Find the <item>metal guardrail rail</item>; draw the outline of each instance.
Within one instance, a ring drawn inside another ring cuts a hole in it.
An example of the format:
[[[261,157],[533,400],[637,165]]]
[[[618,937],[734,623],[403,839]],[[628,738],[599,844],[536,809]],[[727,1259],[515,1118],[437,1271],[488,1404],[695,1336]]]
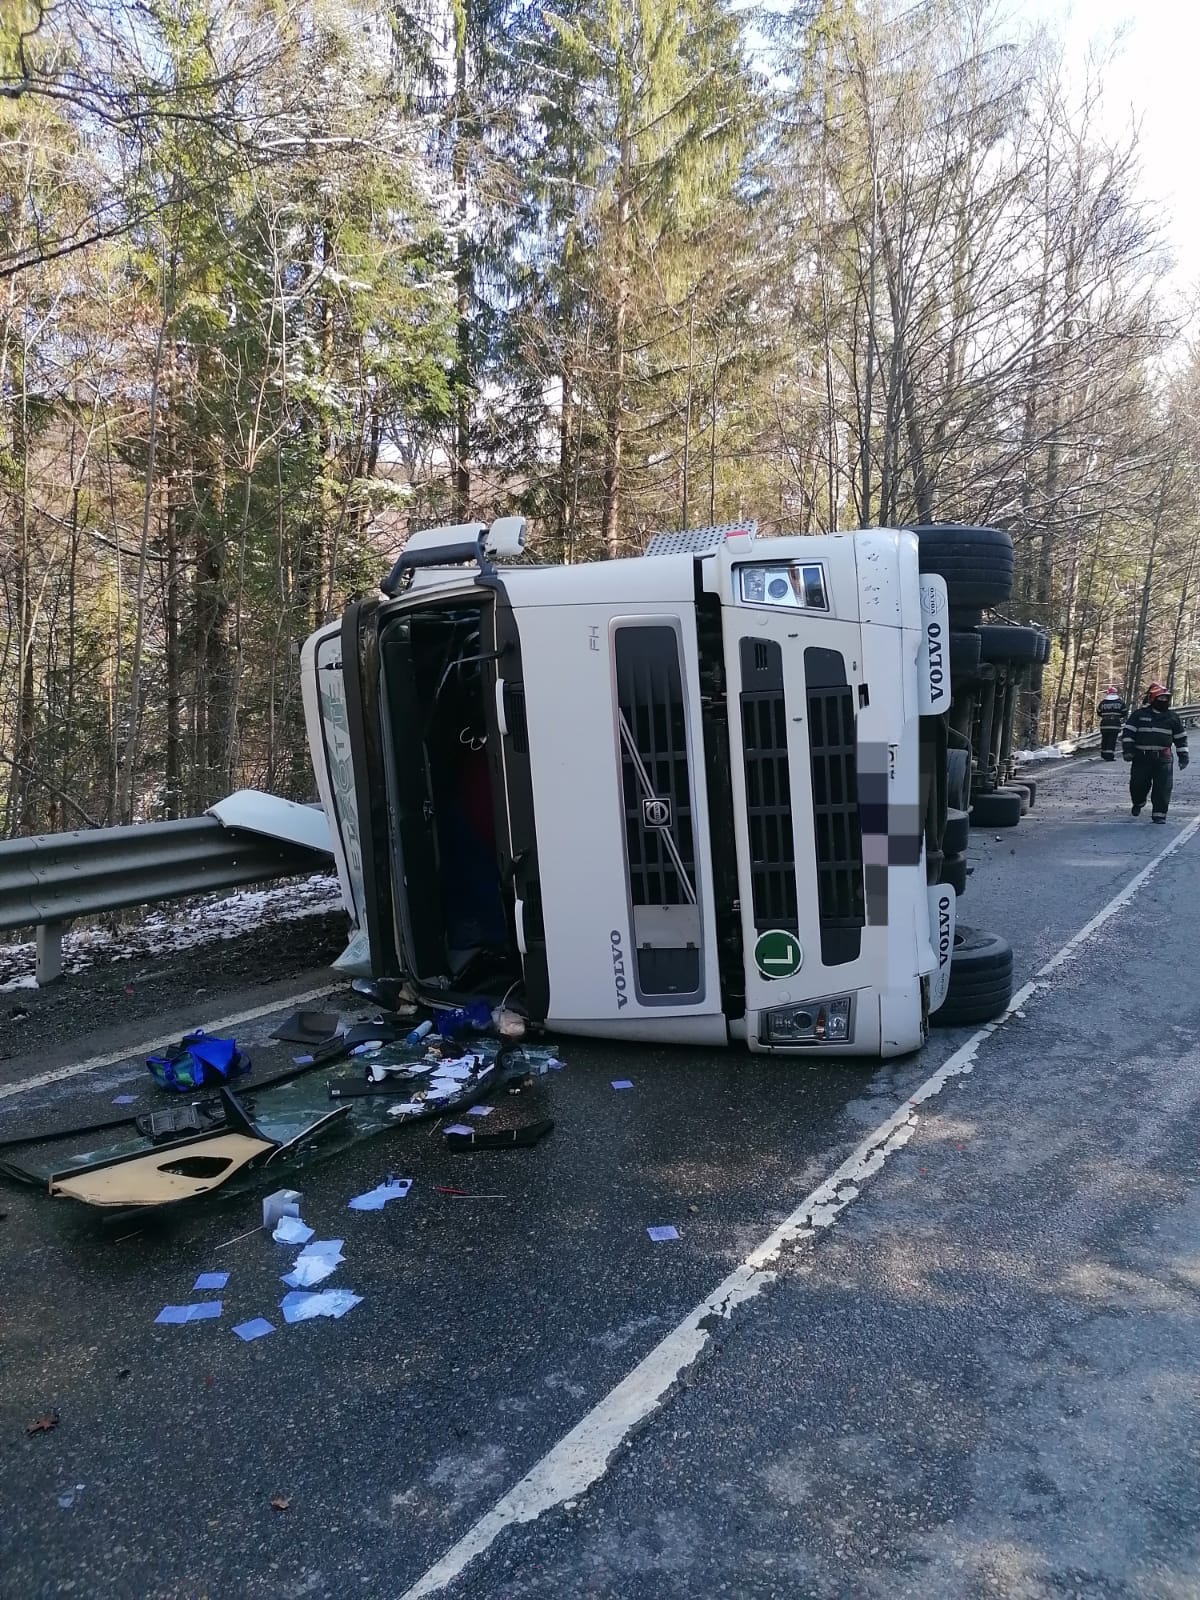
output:
[[[62,974],[62,933],[75,918],[328,869],[332,858],[328,853],[238,828],[227,828],[214,816],[192,818],[0,841],[0,930],[36,928],[38,984],[48,983]]]

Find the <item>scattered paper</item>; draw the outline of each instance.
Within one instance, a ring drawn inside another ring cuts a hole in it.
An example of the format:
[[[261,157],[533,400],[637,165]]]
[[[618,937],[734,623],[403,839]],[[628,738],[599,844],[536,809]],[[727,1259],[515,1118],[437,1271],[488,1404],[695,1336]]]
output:
[[[294,1291],[285,1296],[280,1304],[285,1320],[289,1324],[321,1316],[339,1318],[360,1302],[361,1298],[348,1289],[340,1288],[313,1293]]]
[[[653,1242],[666,1242],[678,1240],[680,1236],[676,1227],[672,1225],[649,1226],[646,1231]]]
[[[461,1082],[470,1076],[477,1064],[475,1056],[469,1056],[452,1062],[442,1061],[436,1065],[436,1078]]]
[[[310,1288],[328,1277],[344,1258],[342,1251],[343,1239],[316,1242],[307,1246],[297,1258],[291,1273],[284,1276],[281,1280],[295,1289]]]
[[[611,1087],[615,1090],[628,1090],[634,1087],[632,1080],[623,1079],[621,1080],[611,1080]]]
[[[230,1274],[226,1272],[210,1272],[200,1274],[192,1287],[196,1290],[217,1290],[224,1289],[229,1280]]]
[[[135,1103],[137,1096],[128,1094],[122,1094],[113,1098],[112,1103],[115,1105],[126,1105]]]
[[[349,1208],[358,1211],[375,1211],[382,1210],[389,1200],[405,1198],[411,1187],[412,1180],[389,1177],[374,1189],[363,1194],[353,1197],[349,1203]]]
[[[279,1220],[272,1234],[273,1239],[280,1243],[291,1244],[305,1244],[313,1238],[315,1230],[309,1227],[298,1217],[283,1215]]]
[[[469,1136],[473,1135],[474,1130],[469,1126],[460,1123],[456,1123],[443,1129],[443,1134],[465,1135]]]
[[[232,1331],[244,1342],[250,1342],[274,1332],[274,1325],[261,1316],[235,1326]]]
[[[155,1319],[155,1324],[181,1324],[189,1322],[218,1318],[222,1315],[223,1304],[220,1300],[180,1306],[165,1306]]]
[[[469,1108],[467,1115],[475,1117],[485,1117],[491,1115],[495,1108],[490,1105],[478,1105]]]
[[[420,1113],[426,1109],[423,1103],[408,1101],[391,1106],[386,1113],[390,1116],[399,1116]]]

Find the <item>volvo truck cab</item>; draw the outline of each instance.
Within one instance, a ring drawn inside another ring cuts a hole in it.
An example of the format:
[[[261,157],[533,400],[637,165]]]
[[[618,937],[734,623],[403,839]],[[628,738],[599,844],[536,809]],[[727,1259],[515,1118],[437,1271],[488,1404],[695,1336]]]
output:
[[[374,976],[402,976],[434,1008],[481,999],[515,1008],[558,1033],[644,1041],[742,1045],[757,1052],[891,1056],[918,1049],[951,981],[956,890],[938,879],[946,819],[957,798],[948,787],[947,719],[950,697],[946,583],[920,569],[917,535],[903,530],[759,539],[752,523],[656,536],[642,557],[581,565],[536,566],[522,556],[523,518],[431,529],[410,539],[377,596],[352,602],[342,619],[310,636],[302,651],[303,702],[320,795],[332,827],[343,894]]]

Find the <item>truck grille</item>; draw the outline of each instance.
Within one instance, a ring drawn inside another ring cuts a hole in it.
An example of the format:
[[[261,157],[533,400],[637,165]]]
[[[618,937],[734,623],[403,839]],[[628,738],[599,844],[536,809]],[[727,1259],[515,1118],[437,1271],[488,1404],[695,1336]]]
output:
[[[740,645],[742,688],[740,702],[751,865],[751,882],[754,922],[758,930],[777,928],[798,932],[796,879],[791,804],[791,792],[781,648],[777,642],[742,638]]]
[[[823,965],[840,965],[858,958],[865,917],[863,859],[857,788],[857,748],[854,691],[846,685],[844,660],[838,652],[809,648],[805,654],[815,851]]]

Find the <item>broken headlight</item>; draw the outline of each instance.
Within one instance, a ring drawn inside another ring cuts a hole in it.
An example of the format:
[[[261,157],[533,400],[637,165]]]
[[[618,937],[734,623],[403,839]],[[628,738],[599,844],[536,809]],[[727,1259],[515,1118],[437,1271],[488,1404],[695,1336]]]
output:
[[[853,1039],[851,995],[776,1008],[763,1013],[762,1042],[776,1044],[807,1043],[847,1043]]]

